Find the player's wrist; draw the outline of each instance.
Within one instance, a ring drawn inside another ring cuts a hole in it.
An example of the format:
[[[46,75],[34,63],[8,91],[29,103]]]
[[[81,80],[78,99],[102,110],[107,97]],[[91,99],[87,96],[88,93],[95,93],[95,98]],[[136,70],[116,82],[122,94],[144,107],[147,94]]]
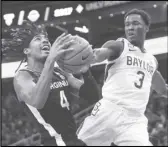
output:
[[[92,75],[90,70],[86,70],[88,71],[82,74],[83,78],[83,79],[87,80],[88,79],[92,79]]]
[[[47,58],[47,60],[49,60],[55,62],[56,61],[56,57],[51,54],[49,54]]]
[[[80,71],[80,74],[84,74],[87,73],[90,67],[90,65],[86,65],[82,67]]]
[[[93,53],[94,53],[93,57],[92,64],[98,62],[96,63],[101,62],[107,59],[108,53],[108,48],[97,48],[99,49],[94,49]]]

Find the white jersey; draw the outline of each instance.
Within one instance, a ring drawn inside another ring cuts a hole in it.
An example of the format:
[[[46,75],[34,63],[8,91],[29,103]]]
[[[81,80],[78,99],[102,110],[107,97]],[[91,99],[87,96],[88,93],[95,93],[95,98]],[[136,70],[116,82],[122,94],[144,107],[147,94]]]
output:
[[[157,68],[157,62],[156,58],[152,55],[147,53],[142,53],[140,49],[138,47],[134,46],[127,40],[123,38],[120,38],[116,41],[123,41],[124,43],[124,49],[122,53],[116,60],[110,61],[108,63],[106,67],[110,67],[107,72],[107,77],[105,81],[104,85],[102,89],[102,94],[104,99],[107,99],[118,105],[119,105],[127,109],[132,110],[141,114],[145,112],[147,103],[148,103],[149,97],[152,78],[152,77],[154,73]],[[109,66],[112,65],[111,67]]]

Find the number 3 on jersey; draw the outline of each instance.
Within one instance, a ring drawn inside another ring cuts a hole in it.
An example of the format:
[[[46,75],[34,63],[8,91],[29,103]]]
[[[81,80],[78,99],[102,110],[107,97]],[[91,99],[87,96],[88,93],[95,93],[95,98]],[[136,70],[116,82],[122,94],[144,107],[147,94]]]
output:
[[[137,82],[134,83],[135,87],[139,88],[140,90],[142,88],[145,75],[145,73],[141,71],[139,71],[136,73],[140,76],[138,84]]]
[[[64,108],[66,107],[69,111],[70,110],[69,107],[69,102],[68,102],[64,92],[63,90],[61,91],[60,92],[60,103],[63,109]]]

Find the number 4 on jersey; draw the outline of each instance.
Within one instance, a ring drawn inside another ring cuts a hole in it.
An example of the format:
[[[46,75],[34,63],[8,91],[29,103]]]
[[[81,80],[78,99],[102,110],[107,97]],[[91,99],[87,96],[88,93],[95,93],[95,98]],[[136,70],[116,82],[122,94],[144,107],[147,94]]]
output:
[[[66,107],[69,111],[70,110],[69,107],[69,102],[68,102],[66,97],[64,91],[60,91],[60,103],[63,109],[64,108]]]

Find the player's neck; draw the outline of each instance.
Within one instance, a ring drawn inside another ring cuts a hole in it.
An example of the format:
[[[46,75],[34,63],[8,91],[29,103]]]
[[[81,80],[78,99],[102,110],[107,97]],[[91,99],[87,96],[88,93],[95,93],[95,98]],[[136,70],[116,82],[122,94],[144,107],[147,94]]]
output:
[[[145,52],[144,44],[145,40],[146,39],[142,40],[141,41],[139,47],[142,52]]]
[[[143,45],[140,45],[138,46],[141,51],[141,52],[145,53],[146,52],[144,47],[144,43]]]
[[[142,42],[136,43],[135,46],[137,46],[143,53],[145,49],[144,48],[144,41]]]
[[[143,52],[144,50],[144,45],[140,45],[138,46],[141,51]]]
[[[41,73],[44,67],[44,63],[40,61],[30,60],[32,59],[28,60],[28,69],[29,69],[35,72]]]

